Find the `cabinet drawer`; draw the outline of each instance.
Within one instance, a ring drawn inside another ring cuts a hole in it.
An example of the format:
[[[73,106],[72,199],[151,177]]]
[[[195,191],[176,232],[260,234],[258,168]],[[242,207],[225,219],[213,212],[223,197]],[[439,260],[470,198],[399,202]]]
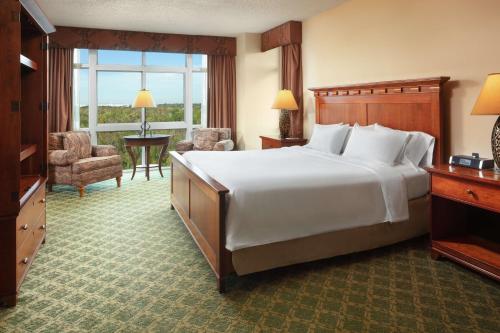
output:
[[[262,149],[268,149],[277,148],[281,148],[281,142],[272,140],[263,140],[262,143]]]
[[[17,249],[16,258],[16,277],[17,285],[19,286],[23,279],[25,274],[29,267],[32,261],[34,256],[35,244],[35,239],[32,231],[26,238],[19,248]]]
[[[42,241],[45,237],[46,231],[46,218],[45,211],[43,211],[39,218],[38,223],[34,226],[33,230],[33,234],[35,239],[35,247],[37,247]]]
[[[40,187],[25,204],[22,208],[16,221],[16,249],[23,243],[26,238],[26,236],[34,231],[35,226],[39,220],[40,216],[45,210],[46,205],[45,200],[45,190],[44,186],[40,186]]]
[[[434,174],[432,176],[432,193],[466,202],[476,206],[500,212],[500,188],[491,185],[460,179]]]

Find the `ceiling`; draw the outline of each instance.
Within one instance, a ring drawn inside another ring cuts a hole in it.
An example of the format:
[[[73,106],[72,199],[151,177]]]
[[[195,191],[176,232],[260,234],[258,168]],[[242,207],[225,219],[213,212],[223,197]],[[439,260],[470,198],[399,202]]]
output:
[[[187,34],[227,36],[235,36],[242,33],[259,33],[290,20],[303,20],[336,5],[345,0],[36,0],[53,25],[122,30]]]

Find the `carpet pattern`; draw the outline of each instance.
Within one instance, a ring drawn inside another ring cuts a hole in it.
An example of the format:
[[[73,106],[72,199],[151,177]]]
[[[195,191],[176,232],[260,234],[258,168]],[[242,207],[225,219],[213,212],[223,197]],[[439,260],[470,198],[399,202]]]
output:
[[[426,239],[422,238],[372,251],[240,277],[230,277],[227,294],[219,295],[210,269],[175,212],[169,209],[169,180],[167,172],[165,179],[155,175],[149,183],[139,174],[134,181],[124,180],[122,189],[117,189],[113,180],[90,186],[86,196],[81,199],[71,187],[57,186],[47,199],[48,232],[47,241],[40,251],[21,289],[19,303],[16,308],[0,309],[0,332],[440,332],[500,332],[500,284],[447,261],[434,261],[429,258]]]

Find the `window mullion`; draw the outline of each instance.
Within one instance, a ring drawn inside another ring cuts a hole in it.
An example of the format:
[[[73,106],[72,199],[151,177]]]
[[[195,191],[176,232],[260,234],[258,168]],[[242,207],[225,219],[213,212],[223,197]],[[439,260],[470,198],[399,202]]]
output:
[[[89,132],[90,130],[92,144],[97,144],[97,135],[96,131],[97,125],[97,72],[96,68],[97,62],[97,50],[93,49],[89,49],[89,111]]]
[[[193,116],[192,93],[192,68],[193,70],[192,61],[192,54],[186,54],[186,60],[187,70],[185,74],[184,83],[184,99],[185,121],[187,123],[186,134],[186,139],[191,139],[191,137],[193,126]]]

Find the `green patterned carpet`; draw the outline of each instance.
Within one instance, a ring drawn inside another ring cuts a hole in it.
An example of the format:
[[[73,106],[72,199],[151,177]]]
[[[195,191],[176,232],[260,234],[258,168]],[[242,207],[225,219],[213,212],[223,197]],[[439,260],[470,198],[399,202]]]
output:
[[[429,257],[424,238],[377,250],[243,277],[230,278],[227,295],[219,295],[215,288],[215,280],[208,266],[174,211],[170,211],[168,174],[163,179],[156,176],[148,183],[141,173],[132,181],[125,180],[121,189],[116,189],[114,180],[89,187],[88,195],[81,200],[71,187],[57,187],[48,197],[48,237],[21,289],[20,300],[17,308],[0,310],[0,332],[235,332],[492,332],[500,332],[500,285],[447,261],[433,262]]]

